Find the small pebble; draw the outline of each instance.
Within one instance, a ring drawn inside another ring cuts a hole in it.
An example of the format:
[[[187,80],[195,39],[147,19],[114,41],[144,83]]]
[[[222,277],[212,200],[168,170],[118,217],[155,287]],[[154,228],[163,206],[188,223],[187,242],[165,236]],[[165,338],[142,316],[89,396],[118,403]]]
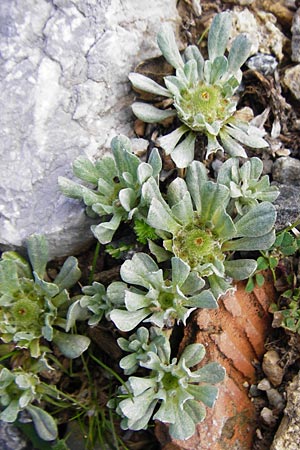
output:
[[[261,417],[265,424],[271,427],[272,427],[276,425],[277,419],[273,414],[272,410],[266,407],[264,407],[261,412]]]
[[[284,374],[284,369],[278,365],[278,364],[280,360],[279,354],[274,350],[268,350],[270,351],[266,352],[263,359],[262,368],[265,374],[273,386],[277,387],[281,384]]]
[[[275,389],[272,388],[267,391],[267,395],[270,405],[276,409],[276,410],[281,411],[284,409],[285,403],[285,402],[282,395]]]
[[[250,70],[255,70],[261,73],[265,76],[268,75],[272,75],[275,71],[278,65],[278,62],[275,57],[269,54],[259,53],[257,53],[257,54],[249,58],[246,64]]]
[[[269,391],[267,390],[271,389],[271,385],[269,380],[265,378],[259,382],[257,386],[261,391]]]

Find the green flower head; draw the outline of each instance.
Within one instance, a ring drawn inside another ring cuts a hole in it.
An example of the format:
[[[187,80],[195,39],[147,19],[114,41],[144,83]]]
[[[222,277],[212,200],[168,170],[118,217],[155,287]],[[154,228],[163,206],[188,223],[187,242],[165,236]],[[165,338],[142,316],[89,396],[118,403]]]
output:
[[[197,308],[216,308],[217,304],[214,297],[210,291],[204,289],[205,282],[195,273],[192,273],[188,264],[178,257],[171,258],[171,276],[164,278],[163,272],[149,255],[142,253],[136,253],[131,260],[127,260],[121,267],[121,276],[124,281],[139,288],[134,287],[126,290],[124,300],[126,309],[114,309],[110,314],[110,318],[121,331],[129,331],[133,329],[142,321],[151,323],[161,328],[173,326],[175,321],[181,321],[185,324],[187,319],[193,310]]]
[[[256,267],[256,261],[249,259],[231,260],[231,256],[233,251],[247,251],[268,249],[273,243],[275,239],[274,226],[276,215],[274,206],[269,202],[263,202],[254,206],[242,217],[231,217],[227,210],[230,199],[230,191],[225,185],[207,180],[205,165],[195,160],[187,169],[186,181],[178,177],[169,185],[166,202],[150,178],[144,186],[144,196],[151,201],[147,220],[149,225],[156,228],[156,233],[162,235],[164,250],[155,244],[150,242],[150,249],[157,257],[159,261],[166,260],[172,255],[183,261],[200,276],[207,280],[216,299],[231,287],[231,279],[239,280],[248,278],[254,271]]]
[[[196,424],[204,420],[206,413],[205,406],[212,407],[216,399],[218,390],[215,384],[220,382],[224,379],[225,371],[218,363],[210,363],[192,372],[190,368],[200,363],[205,354],[204,346],[200,344],[192,344],[186,347],[179,359],[173,358],[170,363],[170,343],[166,340],[164,353],[160,356],[156,353],[149,351],[147,360],[139,363],[143,367],[152,371],[150,376],[142,378],[131,376],[127,383],[127,389],[131,393],[131,397],[120,401],[117,407],[117,411],[123,418],[121,425],[123,429],[139,430],[146,428],[148,423],[151,418],[170,424],[169,432],[173,439],[187,439],[194,434]],[[122,393],[126,394],[126,390],[122,387]]]
[[[148,163],[141,162],[139,158],[133,154],[130,140],[125,136],[121,136],[114,137],[111,143],[112,156],[107,156],[93,163],[88,159],[82,156],[77,158],[73,165],[74,174],[83,181],[90,184],[92,188],[87,187],[76,183],[63,177],[59,177],[59,182],[60,188],[66,196],[82,200],[87,207],[87,213],[93,217],[100,216],[100,217],[111,216],[111,220],[92,227],[92,231],[101,244],[106,244],[111,242],[113,236],[122,221],[132,220],[133,216],[138,218],[141,196],[141,188],[143,184],[150,176],[157,177],[162,167],[160,156],[157,149],[152,150]]]
[[[0,264],[0,328],[1,338],[5,343],[13,342],[17,347],[28,348],[33,358],[41,355],[40,342],[41,338],[57,344],[65,355],[72,358],[80,355],[89,345],[89,339],[83,336],[74,335],[66,337],[62,331],[57,330],[56,327],[65,328],[64,307],[71,303],[67,289],[74,285],[80,277],[81,273],[78,267],[76,258],[70,257],[66,260],[60,272],[52,283],[45,281],[46,267],[48,260],[48,247],[44,236],[34,235],[27,240],[27,247],[30,263],[14,252],[4,252]]]
[[[231,16],[229,12],[224,12],[215,16],[208,35],[208,53],[209,59],[205,61],[198,48],[194,45],[188,46],[182,57],[178,50],[171,26],[164,26],[158,35],[157,42],[165,58],[176,70],[176,75],[164,77],[166,88],[162,87],[152,80],[138,73],[133,73],[128,76],[134,87],[140,90],[173,99],[174,109],[161,110],[151,105],[140,102],[134,103],[132,107],[134,114],[140,119],[146,122],[159,122],[169,117],[177,115],[183,124],[173,132],[159,139],[160,146],[169,154],[179,168],[185,168],[194,158],[194,146],[197,133],[207,135],[207,156],[218,150],[226,151],[229,155],[247,157],[246,153],[241,144],[256,148],[268,147],[267,143],[262,137],[263,133],[257,128],[239,119],[236,113],[236,103],[232,98],[242,79],[241,67],[249,55],[251,44],[245,35],[239,35],[233,41],[227,57],[224,55],[229,39],[231,27]],[[180,139],[185,135],[184,141]]]

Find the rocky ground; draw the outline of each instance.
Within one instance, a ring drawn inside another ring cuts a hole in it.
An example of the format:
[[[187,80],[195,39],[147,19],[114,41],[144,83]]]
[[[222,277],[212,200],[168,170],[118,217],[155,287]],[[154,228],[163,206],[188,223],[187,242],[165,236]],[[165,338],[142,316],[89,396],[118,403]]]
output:
[[[300,215],[300,46],[300,13],[299,2],[291,0],[263,0],[201,1],[179,0],[177,7],[182,21],[180,32],[183,48],[185,43],[199,43],[205,54],[205,39],[199,40],[204,34],[214,14],[225,9],[233,10],[236,33],[247,31],[253,39],[252,56],[244,67],[243,83],[239,92],[239,107],[249,106],[254,112],[256,125],[264,128],[270,145],[268,149],[254,154],[261,158],[264,164],[264,171],[280,189],[280,195],[276,202],[278,212],[277,231],[297,221]],[[265,354],[263,359],[249,362],[256,375],[244,387],[255,410],[255,422],[250,426],[254,436],[252,446],[245,447],[243,443],[232,444],[228,436],[229,446],[221,449],[234,448],[238,450],[297,450],[300,446],[299,422],[300,388],[299,370],[300,358],[300,337],[298,333],[278,327],[278,315],[268,313],[266,324],[267,333],[263,333]],[[263,290],[272,285],[274,294],[269,294],[269,303],[276,303],[279,310],[286,307],[286,300],[281,294],[288,289],[296,289],[299,284],[299,252],[282,258],[276,270],[276,279],[267,275]],[[116,333],[111,324],[104,324],[89,332],[97,354],[104,355],[104,363],[118,372],[118,361],[121,352],[116,343]],[[150,432],[123,435],[127,447],[133,450],[144,449],[155,449],[174,450],[182,448],[196,449],[196,447],[183,447],[162,437],[161,431]],[[105,284],[117,279],[124,254],[117,260],[100,251],[94,279]],[[155,125],[146,125],[137,120],[134,125],[136,147],[143,151],[150,144],[152,148],[161,129]],[[151,60],[141,61],[136,70],[152,76],[159,82],[169,69],[165,66],[160,57]],[[1,448],[24,450],[32,447],[16,436],[16,430],[6,426],[3,430],[3,443]],[[82,395],[86,385],[82,366],[76,368],[82,382],[81,386],[73,386],[60,372],[57,383],[73,394]],[[83,273],[83,284],[87,281],[93,258],[95,244],[78,256]],[[106,377],[99,369],[92,367],[94,378],[99,384],[98,395],[104,408],[108,395]],[[223,155],[216,155],[206,163],[213,178],[223,161]],[[72,450],[82,450],[85,442],[75,432],[76,439],[68,441]],[[127,228],[122,228],[117,236],[116,243],[130,239]],[[188,337],[183,330],[178,329],[177,346]],[[173,166],[167,158],[164,162],[166,177]],[[197,148],[199,158],[203,158],[203,142],[199,140]],[[51,265],[49,275],[61,264],[59,258]],[[70,414],[64,412],[63,422],[68,422]],[[188,328],[193,329],[194,315]]]

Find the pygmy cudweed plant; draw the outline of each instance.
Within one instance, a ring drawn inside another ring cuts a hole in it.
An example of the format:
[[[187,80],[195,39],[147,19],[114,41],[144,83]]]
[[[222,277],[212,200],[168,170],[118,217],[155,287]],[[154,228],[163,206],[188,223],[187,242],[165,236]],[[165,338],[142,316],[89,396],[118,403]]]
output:
[[[223,163],[218,173],[217,181],[230,189],[230,195],[231,199],[228,208],[232,211],[236,210],[239,215],[242,215],[252,207],[263,201],[267,201],[271,202],[275,201],[279,194],[278,188],[274,186],[270,186],[269,177],[265,175],[261,177],[263,169],[263,163],[259,158],[253,157],[239,168],[239,158],[230,158]]]
[[[184,325],[191,312],[198,308],[217,308],[217,304],[215,298],[209,290],[204,289],[205,283],[196,273],[191,272],[189,265],[179,258],[175,257],[171,258],[171,265],[170,276],[164,279],[163,272],[149,255],[142,253],[136,253],[131,260],[125,261],[121,267],[120,273],[123,280],[131,285],[136,285],[141,288],[125,289],[124,302],[125,309],[113,309],[110,314],[110,318],[121,331],[131,331],[142,321],[151,323],[161,328],[174,326],[175,321],[179,322],[182,321]]]
[[[113,157],[109,156],[103,158],[93,164],[90,160],[84,157],[80,157],[76,159],[73,165],[73,170],[75,175],[82,180],[93,185],[92,189],[74,182],[63,177],[59,177],[59,182],[60,188],[66,196],[83,200],[87,208],[87,213],[93,217],[98,216],[102,217],[111,216],[111,219],[107,222],[103,222],[98,225],[92,227],[92,231],[101,244],[106,244],[111,242],[113,236],[122,221],[132,220],[134,216],[141,219],[141,188],[144,182],[151,176],[157,178],[162,166],[161,160],[157,149],[153,149],[149,159],[148,163],[141,162],[137,156],[133,154],[130,140],[124,136],[118,136],[112,139],[111,146]]]
[[[239,35],[233,41],[227,57],[224,55],[229,39],[231,27],[231,14],[226,11],[215,16],[208,34],[208,53],[209,59],[205,61],[198,48],[193,45],[187,47],[182,57],[178,50],[172,28],[166,24],[157,36],[158,45],[165,58],[176,70],[176,75],[164,77],[166,89],[149,78],[137,73],[132,73],[128,76],[132,84],[136,89],[173,99],[174,109],[161,110],[151,105],[141,102],[137,102],[132,105],[133,112],[137,117],[145,122],[160,122],[169,117],[177,116],[183,124],[174,131],[160,138],[159,143],[166,153],[170,154],[178,168],[185,168],[194,159],[194,146],[197,133],[207,135],[207,156],[218,150],[226,151],[231,157],[248,157],[241,144],[256,148],[268,147],[267,142],[262,138],[263,132],[242,119],[240,114],[236,110],[236,102],[232,98],[240,83],[242,76],[240,68],[249,56],[251,44],[246,35]],[[184,140],[179,142],[186,133]]]
[[[182,260],[201,277],[206,278],[216,299],[231,287],[231,279],[240,280],[248,278],[256,268],[256,261],[249,259],[232,260],[231,256],[234,251],[248,251],[268,249],[274,242],[275,238],[274,226],[276,215],[274,206],[269,202],[265,202],[255,205],[242,216],[230,216],[226,209],[230,200],[230,191],[225,185],[207,180],[206,167],[200,161],[193,161],[187,169],[186,179],[177,178],[169,185],[167,193],[167,201],[164,200],[154,181],[150,178],[143,188],[143,195],[149,200],[150,204],[147,221],[163,239],[163,248],[150,242],[150,250],[160,261],[167,260],[172,254]]]
[[[21,368],[10,370],[2,366],[0,368],[0,405],[4,408],[0,414],[0,420],[5,422],[12,423],[16,421],[20,412],[25,410],[29,415],[33,422],[38,435],[45,441],[51,441],[57,438],[57,426],[53,417],[42,408],[33,404],[42,400],[44,395],[56,397],[55,389],[49,387],[41,381],[36,373],[26,371]]]
[[[52,283],[45,281],[46,267],[48,260],[48,247],[44,236],[34,235],[27,240],[27,247],[30,264],[16,252],[4,252],[0,264],[0,337],[4,343],[13,343],[19,348],[27,348],[34,358],[41,356],[41,339],[55,343],[63,354],[70,358],[77,358],[89,345],[90,341],[88,337],[74,334],[67,334],[56,327],[65,330],[66,322],[66,310],[71,303],[67,289],[71,287],[77,282],[81,275],[76,258],[71,256],[65,262],[56,278]]]
[[[194,434],[196,424],[204,420],[206,413],[205,406],[212,407],[216,399],[218,390],[215,384],[224,380],[225,370],[217,363],[210,363],[194,371],[190,369],[201,362],[205,354],[204,346],[200,344],[191,344],[186,347],[178,360],[174,358],[170,361],[171,350],[169,342],[166,338],[159,354],[149,350],[146,360],[140,360],[139,365],[151,371],[149,376],[144,378],[131,376],[126,383],[127,389],[121,387],[121,393],[128,396],[128,389],[131,394],[130,398],[125,398],[118,403],[117,410],[123,417],[121,424],[122,429],[140,430],[146,428],[151,418],[170,424],[169,433],[175,439],[187,439]]]

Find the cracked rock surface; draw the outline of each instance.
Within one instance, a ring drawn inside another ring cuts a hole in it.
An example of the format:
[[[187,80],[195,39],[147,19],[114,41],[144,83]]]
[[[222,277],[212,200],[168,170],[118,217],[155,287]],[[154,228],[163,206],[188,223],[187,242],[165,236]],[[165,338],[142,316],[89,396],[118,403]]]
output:
[[[156,42],[156,35],[162,22],[171,22],[175,29],[178,18],[175,0],[154,0],[147,2],[135,0],[13,0],[0,0],[0,110],[0,244],[2,248],[20,248],[31,233],[44,233],[49,240],[51,257],[77,253],[91,239],[90,224],[80,204],[61,195],[57,186],[57,177],[61,175],[71,177],[71,163],[79,155],[85,154],[92,158],[99,158],[108,149],[112,137],[119,133],[132,135],[130,104],[133,98],[127,78],[128,74],[139,61],[160,54]]]

